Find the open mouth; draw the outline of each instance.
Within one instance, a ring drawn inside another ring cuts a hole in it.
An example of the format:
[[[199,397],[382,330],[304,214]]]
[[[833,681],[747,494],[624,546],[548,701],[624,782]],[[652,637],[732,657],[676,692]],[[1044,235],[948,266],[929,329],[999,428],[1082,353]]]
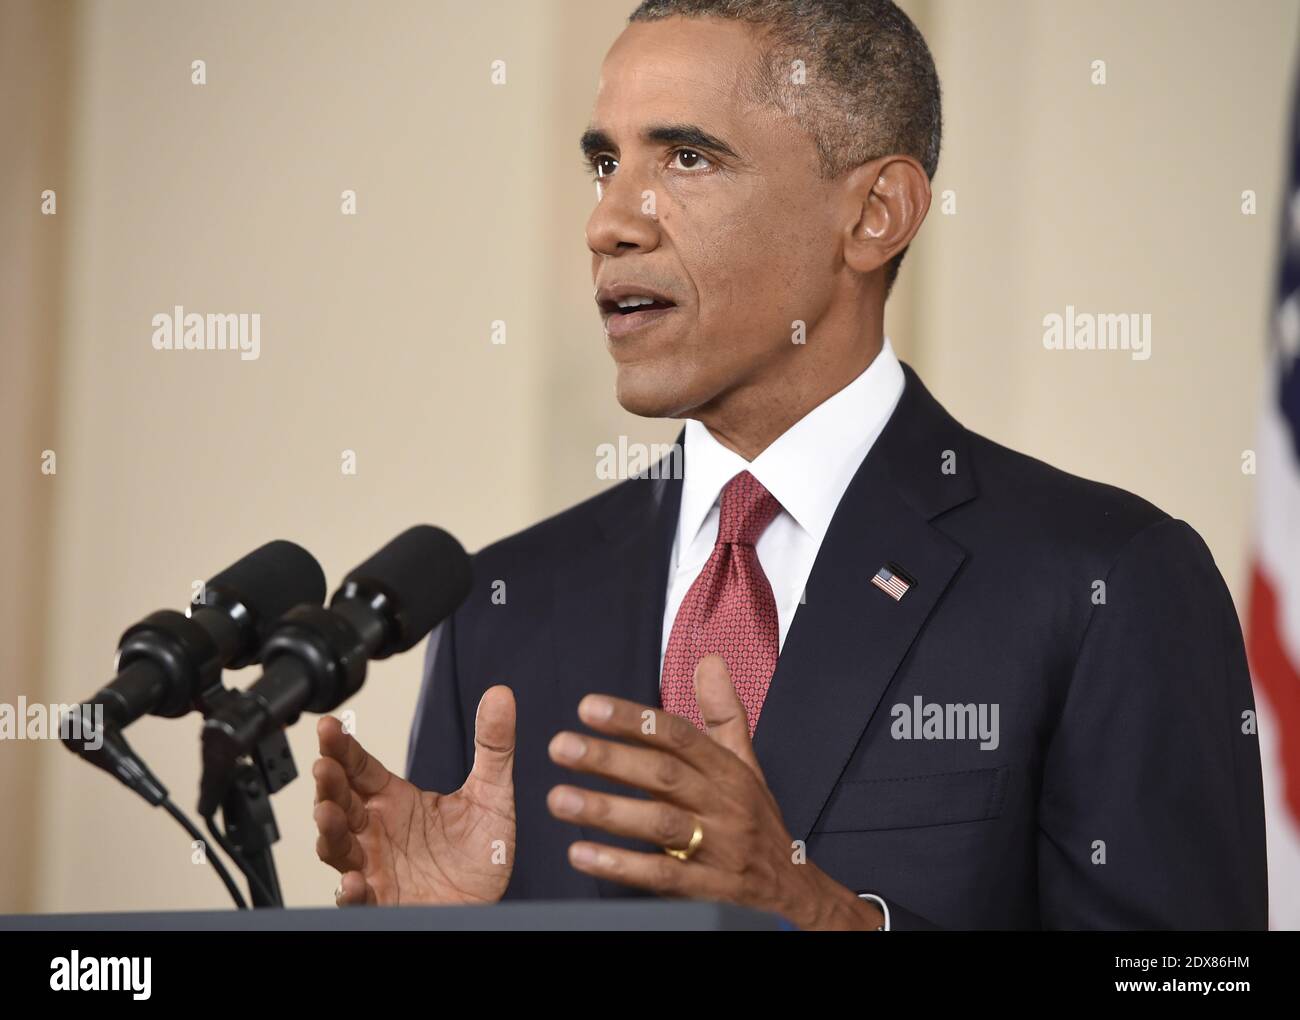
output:
[[[609,317],[635,315],[642,312],[659,311],[675,307],[673,302],[648,296],[640,297],[635,297],[605,301],[601,303],[602,311]]]
[[[657,322],[678,306],[670,300],[653,294],[641,295],[629,294],[621,297],[601,300],[600,304],[607,336],[612,339],[618,339]]]

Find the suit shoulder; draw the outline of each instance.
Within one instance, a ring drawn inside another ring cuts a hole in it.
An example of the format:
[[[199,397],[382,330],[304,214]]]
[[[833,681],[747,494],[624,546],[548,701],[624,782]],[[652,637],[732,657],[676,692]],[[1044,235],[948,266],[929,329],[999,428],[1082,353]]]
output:
[[[977,502],[986,514],[993,514],[1024,537],[1059,549],[1112,562],[1132,539],[1151,529],[1152,534],[1166,529],[1160,525],[1179,524],[1194,535],[1191,529],[1146,499],[1117,486],[1077,476],[1023,453],[1017,452],[977,434],[968,431],[980,496]]]

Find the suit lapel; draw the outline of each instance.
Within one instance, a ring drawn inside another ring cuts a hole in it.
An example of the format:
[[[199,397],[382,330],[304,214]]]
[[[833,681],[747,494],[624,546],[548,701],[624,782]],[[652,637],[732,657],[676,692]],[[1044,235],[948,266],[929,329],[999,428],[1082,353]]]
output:
[[[806,589],[806,601],[795,613],[755,734],[755,752],[793,838],[805,840],[904,658],[966,557],[962,549],[930,523],[931,518],[973,497],[976,491],[963,431],[930,396],[907,366],[905,388],[898,407],[842,497],[819,552]],[[872,584],[870,579],[887,563],[901,568],[913,583],[898,601]]]

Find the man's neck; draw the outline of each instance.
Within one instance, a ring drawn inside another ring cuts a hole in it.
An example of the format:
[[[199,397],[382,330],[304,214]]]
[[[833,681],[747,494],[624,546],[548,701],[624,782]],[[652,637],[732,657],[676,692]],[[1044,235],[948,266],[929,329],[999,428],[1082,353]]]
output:
[[[785,371],[772,382],[760,381],[731,391],[710,404],[699,408],[689,416],[701,421],[720,444],[751,462],[778,438],[815,408],[851,383],[868,368],[883,347],[883,337],[877,336],[873,345],[853,352],[853,357],[837,358],[833,364],[817,364],[813,358],[807,358],[792,371]]]

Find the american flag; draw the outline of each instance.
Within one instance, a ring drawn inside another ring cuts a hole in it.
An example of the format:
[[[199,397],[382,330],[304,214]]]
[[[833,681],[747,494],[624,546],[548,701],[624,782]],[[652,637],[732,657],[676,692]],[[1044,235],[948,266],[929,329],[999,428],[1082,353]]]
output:
[[[889,564],[881,567],[872,579],[871,583],[889,595],[896,601],[900,600],[910,588],[912,582],[903,578],[900,574],[895,572],[897,568],[891,569]]]
[[[1293,103],[1290,142],[1290,179],[1283,209],[1275,306],[1268,343],[1267,386],[1261,417],[1257,456],[1257,501],[1254,546],[1246,636],[1259,716],[1258,730],[1264,774],[1269,866],[1270,927],[1289,929],[1300,928],[1300,366],[1296,360],[1300,350],[1300,90]]]

